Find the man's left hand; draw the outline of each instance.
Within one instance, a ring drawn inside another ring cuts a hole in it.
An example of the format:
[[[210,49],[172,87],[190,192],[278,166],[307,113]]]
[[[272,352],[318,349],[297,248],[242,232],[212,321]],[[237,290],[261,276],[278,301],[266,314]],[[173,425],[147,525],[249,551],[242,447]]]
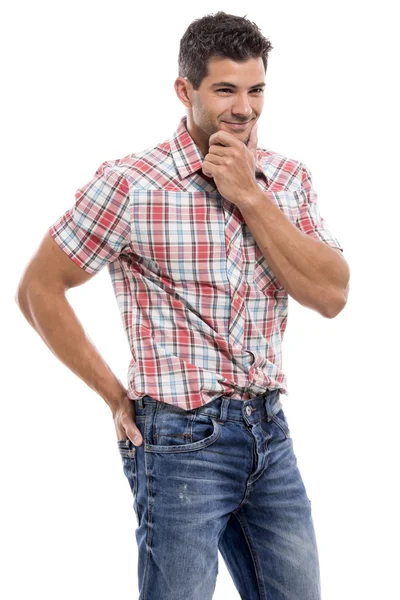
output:
[[[255,172],[257,156],[257,123],[256,121],[251,130],[248,146],[229,132],[219,130],[209,137],[209,149],[202,166],[202,170],[205,175],[213,178],[220,194],[233,203],[239,205],[241,200],[245,201],[248,196],[259,191],[255,176]]]

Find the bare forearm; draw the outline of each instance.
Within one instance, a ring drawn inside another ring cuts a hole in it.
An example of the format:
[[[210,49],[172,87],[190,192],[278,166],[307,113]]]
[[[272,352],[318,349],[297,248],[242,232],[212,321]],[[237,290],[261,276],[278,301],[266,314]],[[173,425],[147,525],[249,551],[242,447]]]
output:
[[[91,388],[103,398],[113,411],[117,404],[120,397],[125,394],[125,388],[111,370],[87,335],[67,299],[64,293],[49,293],[40,288],[36,287],[18,294],[18,304],[25,317],[56,357]]]
[[[348,265],[344,258],[326,244],[303,233],[287,218],[266,193],[260,191],[246,202],[238,205],[243,217],[250,229],[260,249],[278,280],[288,293],[300,303],[317,311],[324,316],[335,316],[346,305],[348,290],[348,283],[350,274]]]

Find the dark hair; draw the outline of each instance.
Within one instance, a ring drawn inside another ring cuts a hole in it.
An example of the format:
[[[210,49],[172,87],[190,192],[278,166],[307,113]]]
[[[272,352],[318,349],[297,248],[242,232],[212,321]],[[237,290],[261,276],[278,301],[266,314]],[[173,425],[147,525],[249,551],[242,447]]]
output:
[[[199,19],[194,20],[188,27],[180,41],[180,46],[178,62],[179,66],[179,76],[186,77],[192,85],[194,90],[198,90],[202,81],[208,74],[207,62],[213,56],[225,57],[238,62],[242,62],[252,58],[261,57],[266,71],[268,54],[273,47],[268,39],[264,37],[256,24],[245,18],[219,11],[215,15],[209,14]]]

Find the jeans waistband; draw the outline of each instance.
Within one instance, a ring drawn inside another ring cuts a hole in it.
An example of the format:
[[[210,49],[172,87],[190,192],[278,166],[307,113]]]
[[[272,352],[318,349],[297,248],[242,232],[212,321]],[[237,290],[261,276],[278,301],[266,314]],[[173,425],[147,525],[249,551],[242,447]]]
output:
[[[245,420],[248,424],[258,422],[262,418],[266,418],[269,422],[275,414],[282,408],[279,389],[275,390],[268,390],[263,394],[245,401],[230,398],[226,396],[221,396],[197,408],[185,412],[189,413],[206,414],[219,420],[219,421],[232,420],[240,421]],[[147,395],[137,401],[137,406],[136,413],[140,414],[145,404],[155,405],[160,404],[164,404]],[[169,408],[173,411],[183,411],[184,409],[169,404],[165,407],[159,408]]]

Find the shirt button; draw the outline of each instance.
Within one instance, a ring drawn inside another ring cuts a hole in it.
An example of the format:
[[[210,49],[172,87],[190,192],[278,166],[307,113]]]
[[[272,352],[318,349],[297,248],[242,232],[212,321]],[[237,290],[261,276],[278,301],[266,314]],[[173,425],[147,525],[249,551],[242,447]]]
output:
[[[250,415],[252,411],[251,408],[251,406],[247,406],[245,410],[246,410],[247,415]]]

